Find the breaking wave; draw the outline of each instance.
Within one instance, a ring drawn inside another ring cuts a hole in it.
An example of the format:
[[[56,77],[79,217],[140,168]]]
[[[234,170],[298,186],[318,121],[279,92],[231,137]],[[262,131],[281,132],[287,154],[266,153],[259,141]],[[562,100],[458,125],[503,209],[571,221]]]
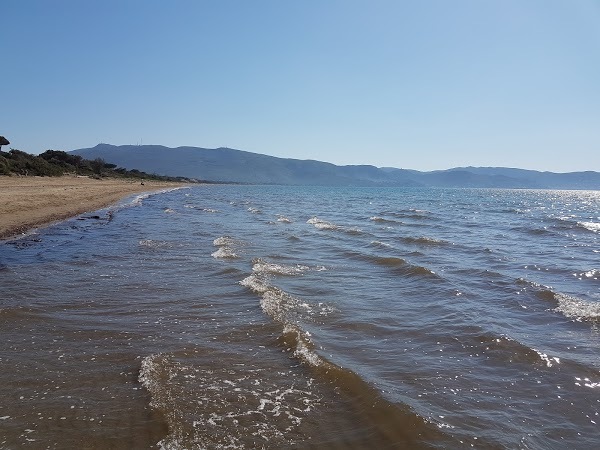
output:
[[[269,284],[265,278],[258,274],[252,274],[239,283],[262,297],[260,303],[264,312],[283,328],[279,339],[280,343],[291,356],[309,367],[321,379],[332,383],[359,405],[364,418],[372,423],[374,428],[387,429],[388,438],[396,445],[409,445],[422,440],[425,435],[429,437],[436,434],[438,441],[446,441],[450,438],[441,432],[438,427],[412,411],[408,405],[389,402],[374,388],[353,371],[339,366],[318,353],[310,333],[301,328],[298,313],[322,314],[327,315],[332,310],[320,303],[317,307],[304,302]],[[393,430],[393,436],[388,435]]]
[[[307,221],[308,224],[312,224],[316,228],[320,230],[329,230],[340,231],[345,232],[351,234],[361,234],[363,231],[357,228],[341,226],[318,218],[314,217]]]
[[[592,222],[578,222],[577,224],[585,229],[598,233],[600,233],[600,223]]]
[[[227,236],[223,236],[214,240],[213,243],[214,246],[219,247],[215,252],[211,253],[211,256],[217,259],[238,258],[238,254],[234,251],[234,247],[238,243],[232,238]]]
[[[385,223],[402,224],[402,222],[397,220],[390,219],[378,216],[373,216],[369,218],[369,220],[380,223]]]
[[[587,301],[566,294],[554,293],[554,299],[558,302],[558,306],[555,309],[555,311],[562,313],[564,316],[577,321],[581,321],[600,322],[600,302]]]
[[[137,195],[131,200],[127,203],[122,204],[118,205],[124,207],[130,206],[134,206],[141,205],[145,199],[153,196],[184,189],[189,189],[186,187],[177,187],[173,188],[170,188],[156,191],[148,192]]]
[[[253,266],[252,270],[256,273],[265,273],[280,275],[285,275],[290,276],[299,275],[311,269],[309,266],[301,265],[285,265],[273,263],[270,263],[259,258],[253,261]]]

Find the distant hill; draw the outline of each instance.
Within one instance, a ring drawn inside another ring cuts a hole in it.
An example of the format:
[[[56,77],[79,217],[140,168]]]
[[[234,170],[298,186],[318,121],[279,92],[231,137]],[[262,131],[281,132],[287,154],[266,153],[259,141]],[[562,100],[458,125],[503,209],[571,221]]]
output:
[[[133,145],[115,146],[107,144],[100,144],[95,147],[75,150],[71,152],[88,159],[99,158],[125,168],[135,168],[150,173],[215,181],[266,184],[348,186],[414,186],[499,188],[591,189],[600,189],[600,173],[591,171],[567,173],[556,173],[507,168],[489,168],[467,167],[428,172],[393,168],[379,168],[368,165],[339,166],[319,161],[281,158],[227,148],[210,149],[194,147],[183,147],[171,148],[155,145],[137,146]]]

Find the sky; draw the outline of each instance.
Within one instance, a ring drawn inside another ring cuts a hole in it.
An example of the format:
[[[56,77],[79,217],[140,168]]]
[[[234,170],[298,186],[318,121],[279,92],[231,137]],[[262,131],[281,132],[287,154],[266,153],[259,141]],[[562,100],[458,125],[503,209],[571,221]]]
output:
[[[280,157],[427,170],[466,166],[499,166],[563,172],[600,169],[600,0],[300,0],[2,0],[0,7],[0,133],[10,140],[10,147],[37,154],[51,148],[66,151],[99,144],[158,144],[168,146],[228,147]]]

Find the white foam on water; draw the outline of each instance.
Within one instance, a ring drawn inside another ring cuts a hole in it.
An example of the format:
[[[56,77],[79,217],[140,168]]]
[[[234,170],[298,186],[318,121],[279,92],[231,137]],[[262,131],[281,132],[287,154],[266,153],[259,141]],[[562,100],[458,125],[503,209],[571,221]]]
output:
[[[294,357],[309,365],[316,367],[327,365],[328,363],[321,358],[312,348],[314,347],[308,333],[303,333],[296,325],[286,324],[284,327],[283,334],[293,334],[296,342],[296,346],[293,350]]]
[[[259,276],[251,275],[240,281],[240,285],[244,286],[250,289],[254,292],[258,294],[263,294],[268,290],[270,286],[263,280]]]
[[[298,444],[297,428],[312,410],[320,404],[322,398],[312,390],[312,380],[297,378],[294,372],[265,372],[266,369],[223,367],[206,368],[203,364],[190,365],[178,362],[168,355],[158,354],[143,358],[138,379],[151,394],[151,406],[162,412],[169,425],[169,434],[157,446],[166,449],[197,448],[260,448],[262,442],[270,448],[278,448]]]
[[[232,259],[237,258],[240,256],[237,254],[231,249],[227,247],[222,247],[217,250],[211,254],[212,257],[218,259]]]
[[[402,224],[402,222],[397,221],[399,220],[388,219],[384,217],[378,216],[373,216],[369,218],[370,221],[384,223],[389,223]]]
[[[591,231],[600,233],[600,223],[592,222],[578,222],[578,226],[579,225]]]
[[[557,364],[560,364],[560,359],[557,357],[550,357],[546,354],[536,349],[533,349],[538,355],[542,361],[546,363],[547,367],[552,367]]]
[[[313,217],[307,221],[308,224],[312,224],[315,228],[319,229],[323,229],[334,230],[338,228],[337,226],[330,222],[325,221],[320,219],[316,217]]]
[[[588,278],[598,279],[600,276],[600,269],[593,269],[583,273],[583,277],[584,276]]]
[[[391,246],[390,244],[375,240],[371,242],[371,245],[378,247],[387,248],[393,248],[392,244]]]
[[[261,296],[260,305],[264,312],[275,320],[280,322],[284,325],[293,321],[299,317],[312,318],[320,316],[326,316],[333,312],[333,308],[322,302],[316,304],[312,304],[301,300],[270,284],[265,276],[260,274],[253,274],[240,281],[239,284],[248,288],[257,294]]]
[[[555,294],[555,297],[559,305],[554,310],[561,313],[567,317],[579,321],[600,321],[600,302],[595,302],[587,301],[571,296],[563,294]]]
[[[182,189],[188,189],[188,187],[174,187],[176,188],[171,188],[155,191],[143,193],[136,196],[131,200],[130,205],[134,206],[142,204],[143,200],[144,200],[152,196],[166,193]]]
[[[253,214],[260,214],[263,212],[260,209],[252,207],[248,207],[247,210]]]
[[[235,242],[233,238],[227,236],[223,236],[218,238],[217,238],[213,241],[213,245],[216,246],[232,246]]]
[[[286,223],[292,223],[292,220],[287,217],[281,215],[276,216],[278,217],[277,221],[279,222]]]
[[[183,206],[185,207],[185,208],[197,210],[209,213],[219,213],[220,211],[216,209],[199,207],[200,206],[195,205],[187,204]]]
[[[237,258],[240,256],[235,252],[234,247],[237,243],[233,238],[226,236],[221,237],[217,238],[213,241],[213,245],[220,248],[211,254],[212,257],[218,259]]]
[[[305,223],[311,224],[316,228],[320,230],[328,230],[341,231],[353,234],[362,233],[362,230],[358,228],[346,227],[340,226],[330,222],[318,218],[318,217],[314,217],[310,219]]]
[[[140,247],[156,249],[168,247],[172,245],[169,242],[156,240],[149,239],[139,240],[138,244]]]
[[[256,259],[253,263],[252,271],[256,273],[267,273],[279,275],[289,275],[287,276],[299,275],[311,269],[310,267],[302,265],[286,265],[271,263],[265,261],[261,259]]]

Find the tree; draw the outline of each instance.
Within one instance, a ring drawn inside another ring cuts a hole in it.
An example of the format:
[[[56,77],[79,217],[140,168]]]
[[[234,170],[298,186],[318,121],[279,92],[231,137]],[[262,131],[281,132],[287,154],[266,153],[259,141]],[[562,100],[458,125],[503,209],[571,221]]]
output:
[[[102,171],[105,167],[106,162],[101,158],[96,158],[90,162],[90,165],[92,169],[98,176],[102,176]]]
[[[10,143],[4,136],[0,136],[0,152],[3,145],[9,145]]]

